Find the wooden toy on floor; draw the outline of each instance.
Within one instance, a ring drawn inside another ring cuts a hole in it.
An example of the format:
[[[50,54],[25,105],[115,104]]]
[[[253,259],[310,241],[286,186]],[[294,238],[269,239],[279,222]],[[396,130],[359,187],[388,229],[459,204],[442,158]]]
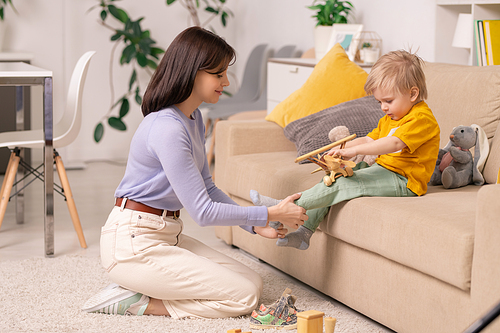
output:
[[[231,329],[226,332],[228,333],[253,333],[251,332],[242,332],[241,329]]]
[[[297,314],[297,333],[323,333],[323,319],[324,313],[319,311],[313,310],[308,310]],[[325,317],[325,333],[334,333],[336,323],[336,319],[331,317]]]
[[[356,166],[355,162],[343,160],[341,157],[337,156],[324,155],[320,156],[320,154],[335,147],[340,145],[340,148],[343,149],[347,141],[349,141],[355,138],[357,134],[353,134],[349,136],[306,154],[299,157],[295,160],[296,163],[307,159],[321,167],[312,172],[312,173],[323,170],[327,173],[323,180],[326,186],[330,186],[340,176],[348,177],[353,175],[353,171],[352,168]],[[317,157],[313,156],[318,155]]]
[[[336,322],[336,318],[328,317],[326,317],[324,318],[325,322],[325,333],[334,333]]]

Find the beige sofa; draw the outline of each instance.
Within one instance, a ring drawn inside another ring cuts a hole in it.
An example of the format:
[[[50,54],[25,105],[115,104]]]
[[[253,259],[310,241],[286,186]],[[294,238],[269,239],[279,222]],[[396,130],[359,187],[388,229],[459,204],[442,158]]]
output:
[[[500,185],[495,185],[500,164],[500,66],[476,67],[428,63],[425,68],[429,93],[428,103],[440,124],[442,148],[447,143],[449,134],[456,125],[479,124],[488,134],[491,150],[483,173],[488,184],[480,187],[472,185],[448,191],[441,186],[431,187],[425,196],[411,198],[387,198],[363,197],[333,207],[312,238],[310,248],[305,251],[275,246],[275,241],[250,234],[238,227],[219,227],[216,232],[219,238],[242,249],[397,332],[461,332],[500,300]],[[254,189],[265,195],[280,198],[306,189],[319,182],[322,175],[309,173],[317,166],[311,164],[299,165],[294,163],[297,148],[283,135],[283,129],[274,123],[261,120],[248,121],[222,121],[217,125],[215,176],[216,183],[240,205],[251,205],[249,190]],[[500,332],[500,319],[490,325],[486,332]]]

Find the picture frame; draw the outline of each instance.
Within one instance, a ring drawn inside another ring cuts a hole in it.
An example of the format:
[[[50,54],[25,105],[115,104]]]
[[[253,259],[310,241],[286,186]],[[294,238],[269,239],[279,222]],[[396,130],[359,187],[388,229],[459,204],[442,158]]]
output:
[[[328,45],[327,50],[330,50],[335,44],[340,43],[348,55],[350,60],[353,61],[358,45],[354,45],[360,41],[356,40],[356,36],[362,32],[363,28],[363,24],[334,24],[332,27],[332,31],[330,36],[330,40]]]

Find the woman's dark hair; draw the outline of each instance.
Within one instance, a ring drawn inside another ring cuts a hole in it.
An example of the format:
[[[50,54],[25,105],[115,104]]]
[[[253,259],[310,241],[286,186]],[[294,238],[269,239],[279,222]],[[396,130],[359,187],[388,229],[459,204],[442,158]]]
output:
[[[150,81],[144,95],[142,105],[142,112],[145,117],[149,113],[158,111],[169,106],[183,102],[191,95],[196,75],[199,70],[205,70],[215,73],[221,73],[226,70],[228,66],[233,64],[235,60],[235,50],[220,37],[211,32],[199,27],[191,27],[180,33],[173,41],[166,51]]]

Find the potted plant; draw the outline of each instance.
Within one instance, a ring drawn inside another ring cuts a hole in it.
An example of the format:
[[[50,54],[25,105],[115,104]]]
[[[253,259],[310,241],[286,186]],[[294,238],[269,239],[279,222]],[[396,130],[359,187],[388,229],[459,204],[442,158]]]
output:
[[[156,46],[156,41],[151,38],[151,32],[142,28],[141,24],[143,17],[133,21],[126,11],[115,4],[118,0],[97,0],[98,4],[88,10],[99,9],[100,24],[112,31],[113,35],[109,38],[114,44],[110,58],[114,60],[114,52],[119,44],[123,47],[119,65],[130,65],[132,69],[127,91],[115,100],[113,82],[113,64],[110,60],[110,80],[111,100],[110,107],[94,128],[94,141],[98,143],[102,140],[106,122],[111,128],[121,131],[126,131],[127,127],[124,119],[130,109],[131,100],[141,106],[142,100],[142,91],[138,77],[138,70],[145,70],[150,76],[156,67],[160,56],[165,50]],[[165,5],[170,6],[177,1],[186,8],[194,25],[204,27],[215,17],[220,16],[221,22],[225,28],[228,18],[234,14],[225,8],[226,0],[203,0],[204,7],[200,6],[200,0],[167,0]],[[209,14],[206,22],[201,22],[197,11],[202,9]],[[114,19],[113,26],[120,25],[117,29],[105,21],[109,18]],[[0,2],[9,2],[13,0],[0,0]]]
[[[368,64],[374,64],[377,59],[378,59],[379,55],[379,49],[374,47],[370,42],[366,42],[362,44],[361,51],[361,59],[363,63]]]
[[[311,6],[306,7],[317,12],[311,17],[316,18],[317,22],[314,34],[316,58],[319,59],[323,57],[327,50],[326,49],[329,43],[333,24],[344,24],[348,22],[348,18],[354,7],[351,2],[347,1],[333,0],[314,0]]]
[[[377,60],[380,56],[382,48],[382,40],[380,36],[376,32],[372,31],[362,31],[354,42],[357,46],[357,50],[355,58],[355,62],[368,65],[373,65]]]

